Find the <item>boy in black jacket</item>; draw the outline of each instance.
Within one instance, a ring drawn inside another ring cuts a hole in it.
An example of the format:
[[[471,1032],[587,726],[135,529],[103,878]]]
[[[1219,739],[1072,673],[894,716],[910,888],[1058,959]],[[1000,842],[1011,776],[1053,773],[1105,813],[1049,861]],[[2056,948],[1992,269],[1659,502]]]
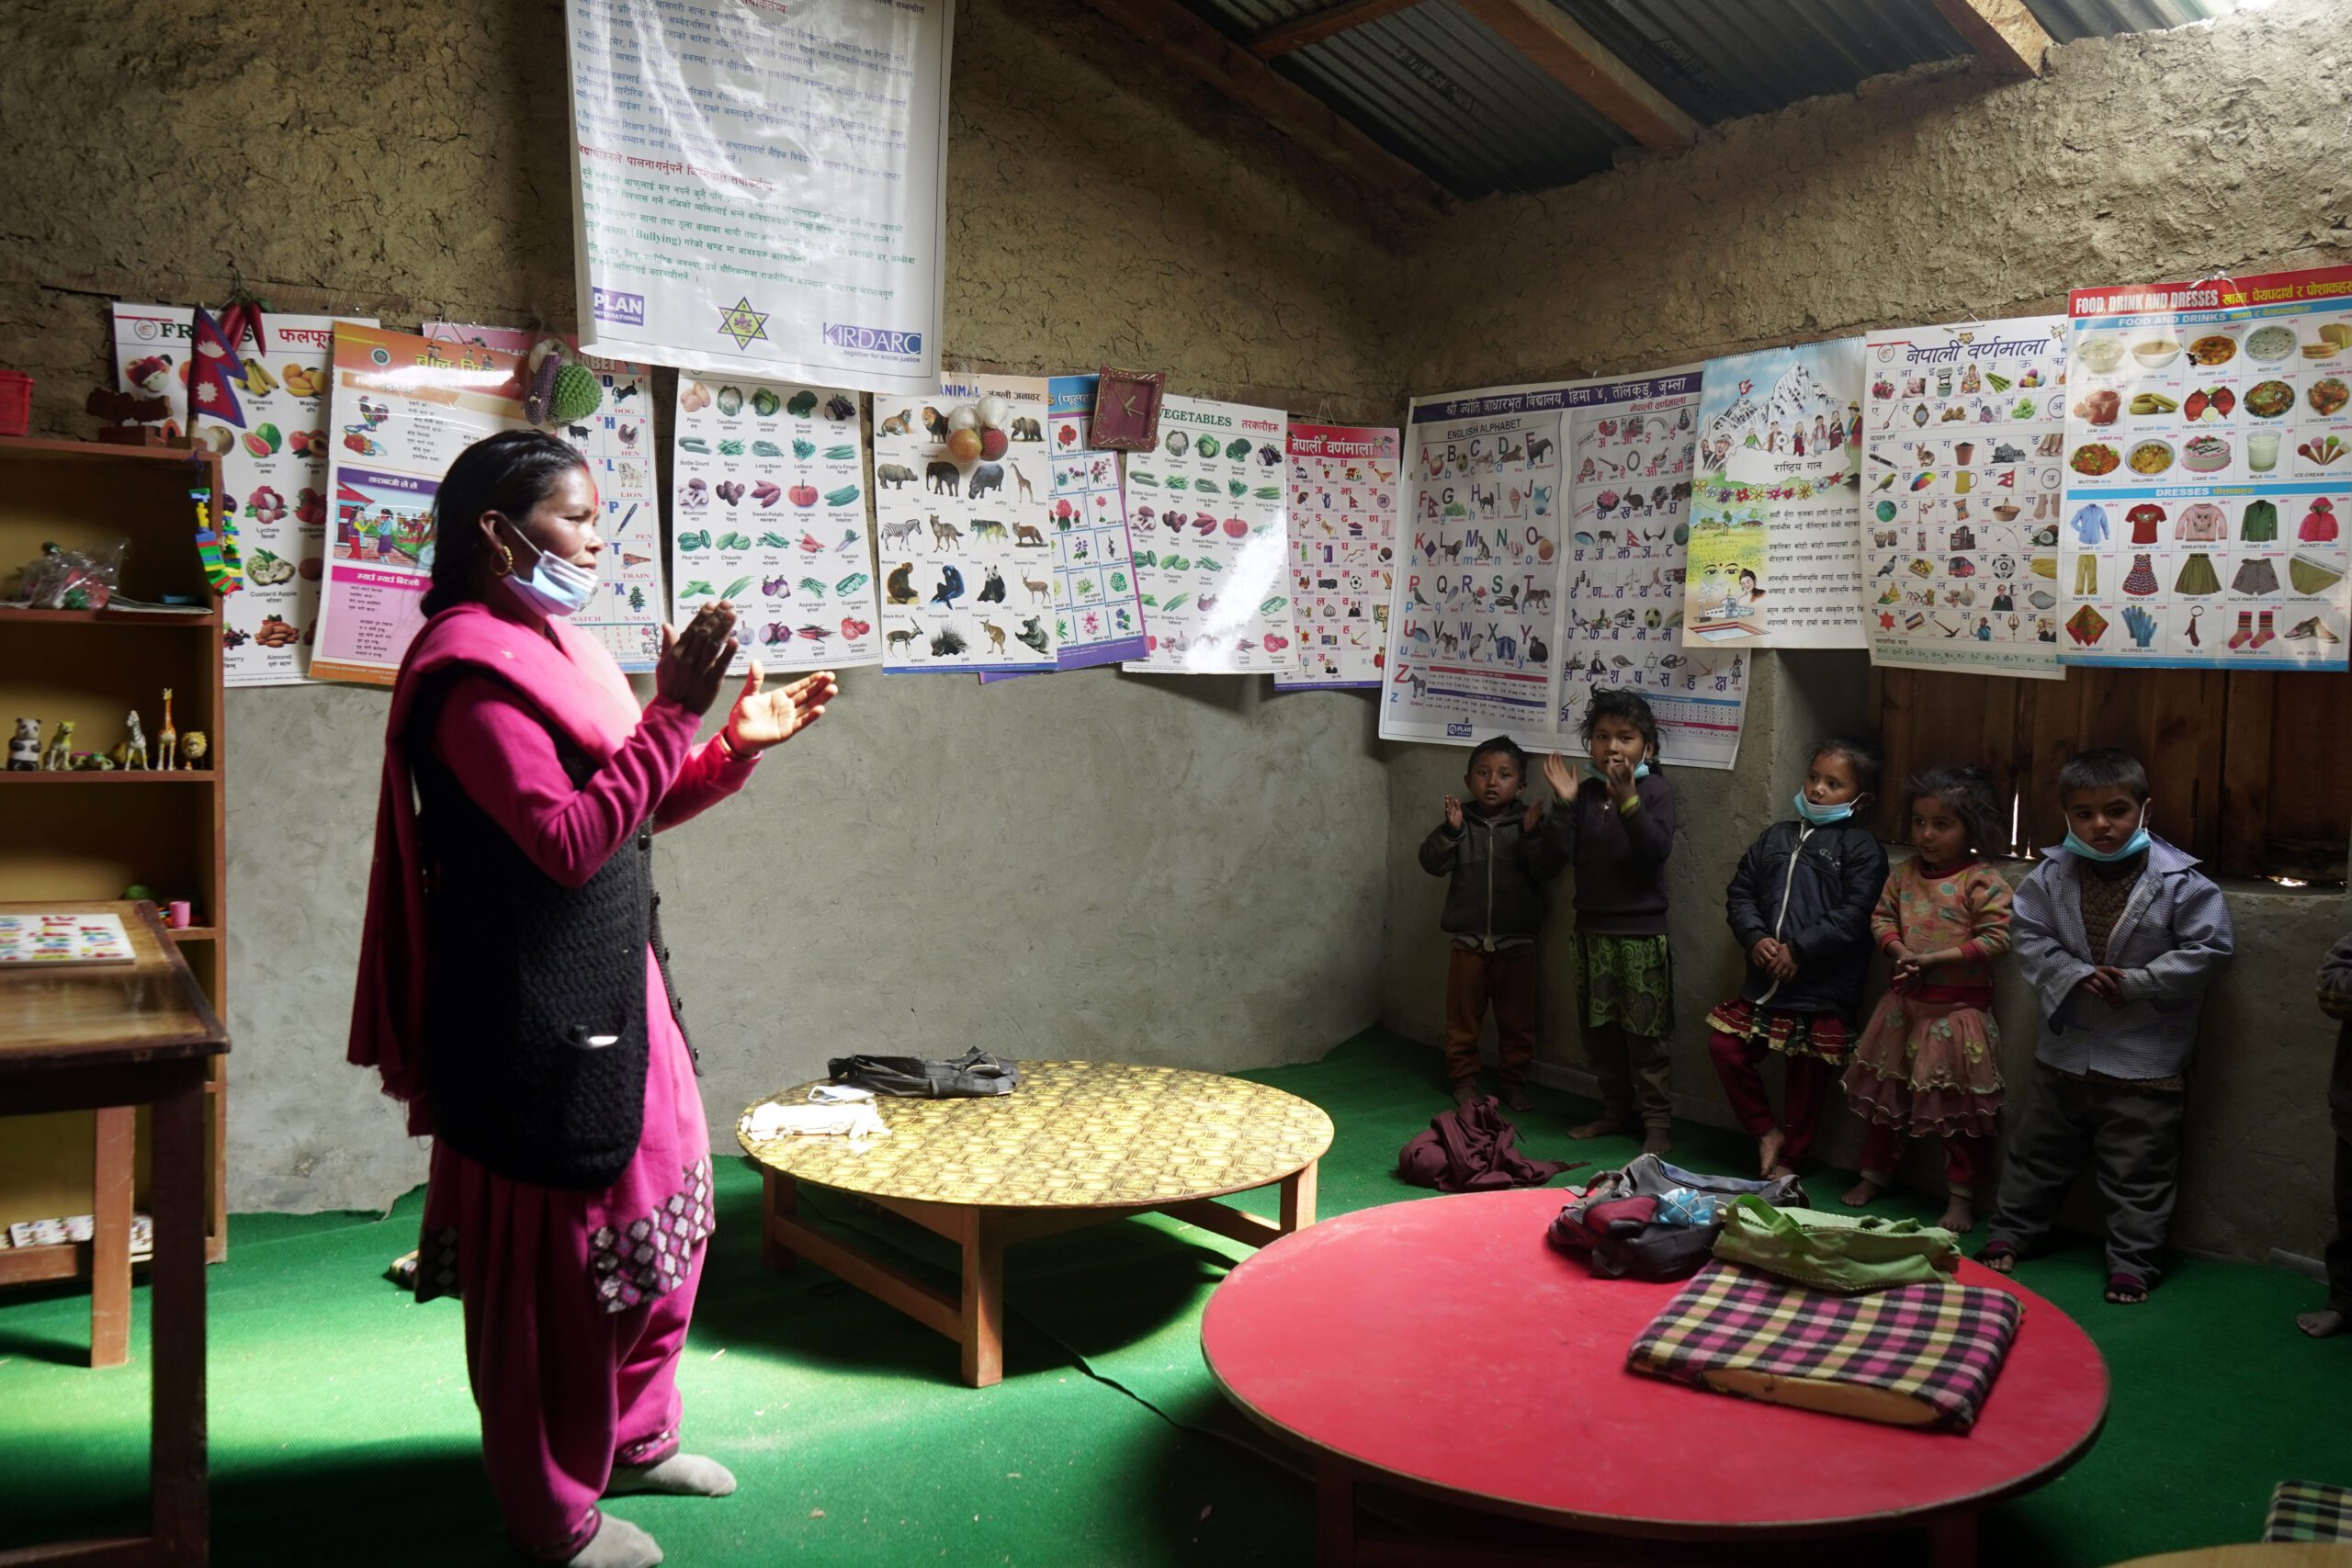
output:
[[[1832,738],[1816,746],[1792,818],[1770,826],[1744,856],[1727,889],[1726,919],[1748,962],[1743,991],[1709,1013],[1710,1051],[1735,1113],[1758,1143],[1758,1168],[1767,1178],[1792,1175],[1807,1156],[1828,1092],[1849,1052],[1872,952],[1870,920],[1889,872],[1885,852],[1862,818],[1875,795],[1884,759],[1878,746],[1865,739]],[[1781,1054],[1786,1066],[1786,1108],[1776,1122],[1758,1066],[1767,1051]]]
[[[2352,1328],[2352,934],[2346,935],[2332,948],[2319,976],[2318,998],[2323,1010],[2341,1023],[2329,1089],[2329,1105],[2335,1131],[2334,1179],[2337,1235],[2325,1252],[2329,1292],[2324,1308],[2298,1315],[2297,1325],[2312,1337],[2330,1337]]]
[[[1467,800],[1444,796],[1444,818],[1419,847],[1420,863],[1432,875],[1451,875],[1441,927],[1453,938],[1447,979],[1445,1051],[1455,1101],[1465,1107],[1479,1100],[1477,1040],[1491,1001],[1498,1035],[1498,1069],[1504,1102],[1517,1111],[1532,1106],[1522,1081],[1535,1047],[1539,964],[1535,942],[1549,908],[1543,884],[1559,875],[1569,857],[1566,837],[1546,822],[1541,803],[1518,803],[1528,774],[1525,751],[1506,736],[1484,741],[1473,751],[1465,779]]]

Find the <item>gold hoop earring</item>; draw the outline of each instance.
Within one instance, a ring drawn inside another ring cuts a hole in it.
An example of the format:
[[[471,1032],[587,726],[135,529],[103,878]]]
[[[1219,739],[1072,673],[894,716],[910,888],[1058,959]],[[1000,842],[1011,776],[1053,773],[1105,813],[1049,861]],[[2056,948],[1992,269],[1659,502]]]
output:
[[[515,564],[514,554],[506,545],[502,543],[497,546],[498,555],[498,562],[494,574],[502,578],[511,576],[514,570]]]

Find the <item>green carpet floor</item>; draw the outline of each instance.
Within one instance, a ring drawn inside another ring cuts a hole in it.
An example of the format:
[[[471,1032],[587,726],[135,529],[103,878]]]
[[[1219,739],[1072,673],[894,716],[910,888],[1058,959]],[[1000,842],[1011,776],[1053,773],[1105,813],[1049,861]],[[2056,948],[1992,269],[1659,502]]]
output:
[[[742,1489],[729,1500],[627,1499],[615,1510],[653,1530],[677,1565],[769,1563],[1295,1564],[1311,1559],[1311,1494],[1222,1404],[1199,1360],[1197,1319],[1238,1247],[1172,1222],[1151,1219],[1039,1241],[1010,1254],[1006,1382],[989,1392],[957,1387],[954,1347],[814,1269],[771,1276],[757,1261],[757,1173],[740,1158],[720,1161],[720,1225],[681,1377],[691,1443],[733,1467]],[[488,1564],[508,1561],[478,1462],[456,1303],[417,1305],[380,1278],[384,1264],[414,1243],[416,1195],[391,1216],[238,1216],[229,1262],[211,1270],[210,1409],[215,1562]],[[2106,1306],[2097,1247],[2082,1240],[2026,1266],[2024,1279],[2086,1325],[2108,1358],[2115,1389],[2105,1435],[2065,1478],[1986,1516],[1984,1559],[2011,1568],[2106,1564],[2151,1552],[2256,1539],[2271,1485],[2288,1476],[2352,1483],[2352,1340],[2308,1342],[2290,1320],[2320,1296],[2313,1282],[2277,1269],[2187,1259],[2144,1309]],[[0,1549],[74,1533],[114,1533],[143,1517],[146,1393],[143,1285],[131,1368],[86,1371],[86,1297],[63,1292],[0,1301]],[[1420,1196],[1393,1176],[1395,1151],[1442,1106],[1429,1051],[1373,1032],[1311,1065],[1250,1074],[1324,1105],[1340,1130],[1320,1178],[1323,1214]],[[1615,1165],[1634,1152],[1623,1140],[1571,1147],[1562,1131],[1589,1105],[1553,1094],[1521,1125],[1535,1152]],[[1685,1128],[1678,1158],[1706,1168],[1743,1169],[1751,1146],[1730,1134]],[[862,1211],[828,1212],[936,1261],[931,1238]],[[1931,1218],[1935,1205],[1895,1196],[1880,1207]],[[1836,1466],[1830,1450],[1791,1461]]]

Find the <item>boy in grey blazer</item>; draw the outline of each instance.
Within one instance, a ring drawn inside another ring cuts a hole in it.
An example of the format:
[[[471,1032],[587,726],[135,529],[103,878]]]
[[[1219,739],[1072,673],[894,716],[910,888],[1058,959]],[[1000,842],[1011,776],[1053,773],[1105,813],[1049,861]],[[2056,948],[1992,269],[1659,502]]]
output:
[[[1998,1202],[1981,1260],[2004,1273],[2050,1229],[2087,1157],[2109,1207],[2107,1301],[2122,1305],[2144,1302],[2155,1282],[2177,1191],[2187,1071],[2194,1055],[2202,996],[2233,957],[2233,931],[2222,892],[2189,855],[2147,831],[2148,786],[2144,768],[2127,752],[2112,749],[2081,752],[2065,765],[2058,782],[2070,832],[2019,886],[2013,907],[2014,953],[2041,1015],[2033,1090],[2007,1148]]]

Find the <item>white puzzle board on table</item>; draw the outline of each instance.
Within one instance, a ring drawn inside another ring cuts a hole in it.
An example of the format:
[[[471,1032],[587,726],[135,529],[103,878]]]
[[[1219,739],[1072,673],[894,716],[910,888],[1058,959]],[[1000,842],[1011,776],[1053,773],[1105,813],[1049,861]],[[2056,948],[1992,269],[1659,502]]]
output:
[[[2058,680],[2058,538],[2061,521],[2064,425],[2068,400],[2065,317],[2050,316],[1905,328],[1873,333],[1865,342],[1865,451],[1862,511],[1865,615],[1874,664]]]
[[[1728,768],[1736,757],[1747,686],[1747,656],[1739,650],[1686,650],[1680,647],[1682,538],[1697,372],[1688,367],[1644,375],[1475,390],[1415,400],[1406,436],[1408,527],[1396,570],[1380,722],[1382,738],[1463,745],[1505,732],[1532,751],[1581,751],[1580,724],[1596,686],[1639,690],[1659,719],[1662,759],[1688,765]]]
[[[1861,618],[1860,494],[1863,339],[1856,337],[1769,349],[1708,361],[1700,402],[1686,590],[1685,641],[1694,647],[1860,648],[1866,645]]]
[[[1286,415],[1280,410],[1170,396],[1163,400],[1157,450],[1128,455],[1126,471],[1149,651],[1123,668],[1167,673],[1290,673],[1297,668],[1287,558]]]
[[[2068,412],[2061,590],[2064,606],[2062,657],[2069,663],[2241,669],[2345,669],[2352,600],[2343,522],[2352,504],[2352,265],[2233,278],[2075,290],[2070,301],[2075,401]]]
[[[659,476],[654,446],[650,367],[639,364],[589,358],[582,361],[594,373],[603,393],[600,407],[582,422],[545,427],[581,453],[598,494],[598,531],[606,547],[597,559],[599,581],[593,602],[571,617],[571,625],[600,640],[625,672],[650,672],[657,665],[667,600],[660,548]],[[526,356],[548,333],[471,323],[432,321],[419,329],[428,339],[458,341]],[[568,350],[577,353],[577,337],[560,333]]]
[[[679,624],[709,600],[728,599],[738,610],[739,672],[755,654],[768,672],[786,672],[880,663],[878,616],[867,536],[864,453],[858,397],[844,388],[680,374],[673,431],[672,572]]]
[[[225,494],[216,499],[214,514],[241,548],[244,587],[224,597],[224,683],[231,688],[298,683],[306,680],[324,559],[330,436],[327,405],[335,320],[373,326],[374,318],[264,313],[254,338],[237,345],[246,368],[236,420],[210,415],[191,423],[187,401],[194,310],[185,307],[118,303],[113,309],[116,373],[120,390],[166,398],[172,405],[165,427],[187,427],[201,448],[220,455]]]
[[[1379,686],[1385,659],[1401,487],[1402,433],[1393,428],[1338,426],[1293,423],[1288,428],[1291,598],[1299,669],[1274,681],[1281,690]]]
[[[885,666],[890,672],[1029,672],[1057,669],[1056,615],[1051,601],[1050,480],[1044,459],[1048,393],[1045,378],[942,378],[933,401],[886,396],[876,400],[874,441],[879,570],[884,579]],[[971,426],[987,445],[967,457],[950,449],[964,410],[997,416]]]

